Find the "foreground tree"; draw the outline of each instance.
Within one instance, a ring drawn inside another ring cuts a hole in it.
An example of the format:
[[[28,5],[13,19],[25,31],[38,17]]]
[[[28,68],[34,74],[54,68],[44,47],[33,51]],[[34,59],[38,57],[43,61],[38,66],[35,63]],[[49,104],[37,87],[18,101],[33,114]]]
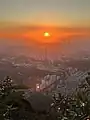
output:
[[[90,87],[86,80],[84,81],[80,84],[76,90],[72,95],[64,96],[60,95],[58,99],[57,101],[54,97],[54,102],[53,107],[55,112],[57,112],[57,120],[89,120],[90,118]]]
[[[5,80],[3,81],[1,81],[0,88],[0,120],[30,120],[31,117],[32,119],[33,114],[31,113],[35,113],[34,112],[29,102],[25,100],[23,96],[23,92],[20,92],[15,89],[14,88],[13,84],[12,83],[12,79],[7,76]]]
[[[43,112],[45,111],[38,112],[35,110],[33,110],[32,106],[28,100],[23,96],[23,92],[18,91],[13,85],[12,83],[12,79],[8,77],[7,76],[5,80],[1,82],[0,87],[0,120],[43,120],[63,120],[89,120],[90,118],[90,86],[88,82],[87,83],[87,79],[80,84],[76,90],[72,95],[63,96],[60,93],[58,99],[56,99],[54,95],[53,100],[50,108],[48,112]],[[37,98],[36,96],[35,101]],[[34,99],[33,100],[34,102]]]

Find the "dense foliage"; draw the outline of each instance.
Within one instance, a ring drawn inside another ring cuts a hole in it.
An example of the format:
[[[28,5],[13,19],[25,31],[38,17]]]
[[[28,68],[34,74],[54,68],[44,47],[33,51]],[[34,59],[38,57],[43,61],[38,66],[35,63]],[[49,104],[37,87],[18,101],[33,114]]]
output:
[[[40,112],[33,110],[33,109],[30,103],[24,98],[23,93],[23,92],[18,91],[14,86],[12,82],[12,79],[8,77],[6,77],[6,79],[2,81],[1,80],[0,87],[0,120],[89,120],[90,118],[90,87],[88,83],[86,81],[80,84],[76,90],[72,95],[62,96],[59,92],[58,96],[59,95],[57,99],[54,95],[53,98],[53,103],[51,105],[49,112]]]
[[[33,112],[33,110],[31,106],[30,103],[23,98],[23,92],[21,92],[14,88],[13,84],[12,83],[12,79],[8,77],[4,80],[2,82],[1,80],[0,89],[0,120],[29,120],[31,117],[33,118],[31,114],[29,114]],[[27,119],[28,117],[29,119]]]

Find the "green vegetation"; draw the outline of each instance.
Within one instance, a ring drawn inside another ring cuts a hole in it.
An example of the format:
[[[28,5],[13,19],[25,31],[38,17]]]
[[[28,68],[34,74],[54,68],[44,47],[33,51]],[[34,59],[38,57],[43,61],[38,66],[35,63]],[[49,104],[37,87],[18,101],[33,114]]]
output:
[[[90,118],[90,87],[88,83],[86,81],[80,84],[76,90],[72,95],[64,96],[62,96],[59,92],[59,96],[57,100],[54,95],[53,99],[53,103],[52,103],[50,108],[48,112],[47,111],[43,111],[39,112],[34,110],[32,107],[32,106],[29,101],[25,99],[23,94],[25,93],[23,92],[17,91],[16,87],[13,86],[11,78],[7,77],[5,80],[1,81],[0,86],[0,120],[89,120]]]

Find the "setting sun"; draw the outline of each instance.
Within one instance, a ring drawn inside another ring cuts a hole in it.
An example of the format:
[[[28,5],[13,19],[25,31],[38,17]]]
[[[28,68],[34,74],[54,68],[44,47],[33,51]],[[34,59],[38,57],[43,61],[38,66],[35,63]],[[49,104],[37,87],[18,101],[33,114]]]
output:
[[[51,35],[47,32],[45,32],[44,35],[45,37],[49,37]]]

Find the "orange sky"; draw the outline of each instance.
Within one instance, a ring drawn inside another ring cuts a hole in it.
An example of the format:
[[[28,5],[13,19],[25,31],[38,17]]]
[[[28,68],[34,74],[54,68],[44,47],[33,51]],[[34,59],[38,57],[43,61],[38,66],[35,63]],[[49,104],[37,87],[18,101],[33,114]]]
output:
[[[34,28],[28,27],[17,27],[19,28],[15,27],[17,28],[11,27],[13,28],[4,28],[2,29],[1,27],[0,32],[0,38],[3,38],[16,39],[14,40],[19,39],[24,39],[26,43],[34,42],[41,43],[48,43],[59,42],[65,39],[69,39],[69,38],[77,36],[90,37],[90,29],[83,28],[81,29],[77,28],[79,29],[75,28],[57,28],[51,27],[53,28],[48,27],[44,27],[38,28],[39,27]],[[50,37],[46,37],[44,36],[44,32],[48,32],[50,35]]]

